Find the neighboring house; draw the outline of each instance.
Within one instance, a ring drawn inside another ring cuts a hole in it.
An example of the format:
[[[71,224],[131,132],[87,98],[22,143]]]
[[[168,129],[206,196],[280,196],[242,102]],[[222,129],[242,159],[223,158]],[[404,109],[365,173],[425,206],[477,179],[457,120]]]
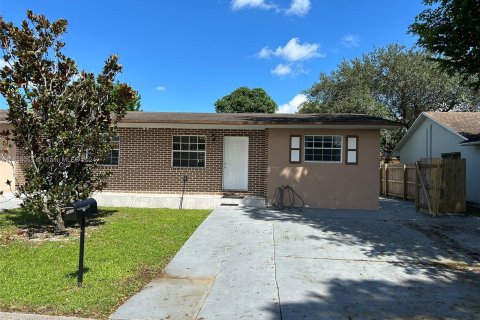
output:
[[[304,200],[307,206],[326,208],[378,209],[379,129],[398,127],[397,123],[368,115],[329,114],[234,114],[129,112],[119,126],[119,136],[117,146],[103,166],[112,171],[106,191],[113,192],[158,195],[178,195],[182,193],[184,176],[188,177],[185,186],[185,195],[210,195],[219,197],[226,194],[249,195],[264,197],[268,203],[272,203],[276,188],[282,185],[290,185]]]
[[[467,201],[480,203],[480,113],[476,112],[423,112],[416,120],[395,148],[393,153],[400,158],[401,163],[412,163],[422,158],[443,157],[456,157],[466,159],[466,165]]]

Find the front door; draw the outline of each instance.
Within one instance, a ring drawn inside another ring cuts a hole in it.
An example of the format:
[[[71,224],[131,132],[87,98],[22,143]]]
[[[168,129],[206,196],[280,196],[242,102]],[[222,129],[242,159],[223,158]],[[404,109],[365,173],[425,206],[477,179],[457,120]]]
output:
[[[225,136],[224,139],[223,173],[223,190],[248,191],[248,137],[243,137]]]

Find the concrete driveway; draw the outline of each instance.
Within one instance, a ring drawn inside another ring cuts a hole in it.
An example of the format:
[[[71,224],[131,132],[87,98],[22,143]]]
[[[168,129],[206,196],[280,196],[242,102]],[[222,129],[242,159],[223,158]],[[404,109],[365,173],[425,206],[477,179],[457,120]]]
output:
[[[413,203],[382,199],[380,211],[361,211],[306,209],[301,212],[279,212],[263,209],[217,208],[203,223],[166,268],[164,277],[154,281],[120,307],[111,319],[281,319],[285,320],[310,319],[480,319],[480,219],[475,217],[451,216],[433,219],[414,211]]]

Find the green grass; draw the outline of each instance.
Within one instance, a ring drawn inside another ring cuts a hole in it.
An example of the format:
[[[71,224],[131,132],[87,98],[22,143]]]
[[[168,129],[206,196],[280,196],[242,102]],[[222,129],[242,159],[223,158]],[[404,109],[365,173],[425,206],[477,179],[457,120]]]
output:
[[[72,315],[105,318],[119,305],[158,274],[210,212],[205,210],[138,209],[134,208],[102,208],[101,213],[88,228],[85,249],[85,263],[84,288],[78,288],[76,283],[79,243],[78,237],[59,241],[47,241],[35,242],[24,240],[4,240],[9,235],[15,234],[18,228],[35,227],[44,222],[43,218],[34,218],[21,210],[16,210],[5,213],[0,212],[0,300],[0,311],[19,311],[49,314]]]

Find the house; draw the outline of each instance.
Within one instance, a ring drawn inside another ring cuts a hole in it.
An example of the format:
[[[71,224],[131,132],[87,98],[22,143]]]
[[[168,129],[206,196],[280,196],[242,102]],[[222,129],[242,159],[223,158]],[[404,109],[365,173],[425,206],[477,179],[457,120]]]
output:
[[[480,203],[480,112],[423,112],[416,120],[395,148],[394,155],[399,156],[401,163],[412,163],[423,158],[456,157],[466,159],[466,169],[467,201],[476,203]]]
[[[256,196],[271,204],[277,187],[288,184],[300,195],[308,206],[326,208],[377,209],[379,204],[378,195],[379,178],[378,174],[380,129],[396,128],[398,123],[371,116],[346,114],[247,114],[130,112],[119,124],[119,135],[116,146],[102,167],[112,171],[106,191],[98,198],[105,200],[109,193],[122,194],[114,203],[125,205],[128,198],[129,205],[154,201],[159,205],[178,207],[179,195],[184,191],[190,201],[197,201],[197,206],[209,206],[213,204],[198,204],[206,198],[215,199],[217,205],[222,196],[232,194],[238,196]],[[158,202],[159,195],[164,197],[163,204]]]

